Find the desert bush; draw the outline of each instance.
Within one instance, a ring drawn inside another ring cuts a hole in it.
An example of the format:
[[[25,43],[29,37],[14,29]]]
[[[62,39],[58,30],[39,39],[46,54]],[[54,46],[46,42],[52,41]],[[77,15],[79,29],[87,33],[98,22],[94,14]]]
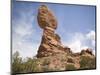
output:
[[[75,66],[72,64],[66,64],[66,70],[76,70]]]
[[[19,52],[16,52],[14,53],[12,59],[13,57],[12,62],[12,73],[14,73],[21,72],[22,68],[21,66],[22,64],[22,59],[19,55]]]
[[[26,62],[25,60],[24,62],[20,56],[19,52],[15,52],[12,57],[12,74],[21,73],[34,72],[41,72],[42,71],[40,63],[40,59],[35,59],[37,58],[33,59],[35,58],[27,58]]]
[[[95,68],[95,58],[93,58],[89,56],[81,56],[80,60],[81,58],[80,63],[80,69],[91,69]]]
[[[52,69],[48,67],[50,66],[47,65],[45,66],[43,66],[42,70],[43,68],[43,72],[55,71]]]

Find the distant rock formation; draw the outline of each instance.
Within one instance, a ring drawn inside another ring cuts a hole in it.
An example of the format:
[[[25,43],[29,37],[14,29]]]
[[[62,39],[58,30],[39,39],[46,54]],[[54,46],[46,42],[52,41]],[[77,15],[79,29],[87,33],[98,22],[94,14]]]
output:
[[[40,7],[38,11],[38,16],[37,17],[38,23],[41,29],[42,27],[43,31],[43,34],[41,43],[39,48],[38,51],[37,57],[42,57],[54,55],[57,53],[57,54],[60,53],[64,53],[65,52],[67,48],[64,48],[61,42],[60,37],[59,35],[55,33],[55,31],[57,28],[57,21],[55,17],[51,11],[49,10],[47,6],[44,5],[40,6]]]

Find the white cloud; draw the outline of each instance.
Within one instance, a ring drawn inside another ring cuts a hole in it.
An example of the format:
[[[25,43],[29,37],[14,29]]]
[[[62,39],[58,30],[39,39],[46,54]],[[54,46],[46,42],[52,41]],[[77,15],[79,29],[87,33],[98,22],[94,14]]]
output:
[[[26,14],[23,12],[18,13],[20,14],[20,17],[16,19],[16,17],[13,21],[12,19],[12,26],[13,24],[12,28],[13,26],[13,31],[17,34],[21,35],[19,36],[31,35],[33,31],[32,27],[32,23],[34,19],[34,17],[31,11],[29,14],[29,12]]]
[[[36,55],[37,51],[36,51],[38,48],[38,44],[36,43],[32,43],[28,42],[30,43],[26,42],[22,42],[22,40],[20,40],[16,42],[13,44],[13,53],[17,51],[19,51],[21,56],[21,57],[25,58],[26,57],[34,57],[32,56]]]
[[[95,40],[95,32],[94,31],[90,31],[86,36],[88,36],[86,37],[92,40]]]
[[[83,46],[81,40],[74,40],[76,41],[72,41],[74,42],[67,45],[71,48],[72,51],[76,53],[77,52],[81,52],[82,48],[83,49],[89,48],[87,46]]]
[[[20,18],[16,18],[18,19],[14,18],[12,21],[12,33],[13,31],[12,36],[12,52],[15,53],[13,52],[18,51],[23,58],[28,57],[30,57],[35,56],[38,48],[39,44],[35,42],[34,43],[31,41],[27,41],[27,39],[25,39],[26,37],[29,38],[33,38],[33,36],[31,35],[35,34],[35,30],[33,30],[32,21],[33,23],[34,17],[32,13],[32,11],[28,11],[27,15],[25,12],[26,11],[18,11],[20,12],[17,11],[18,14],[20,14]]]
[[[93,49],[93,54],[95,52],[94,48],[95,50],[94,46],[95,48],[95,43],[94,45],[95,41],[95,32],[94,31],[90,31],[90,32],[85,34],[79,33],[78,32],[71,35],[73,36],[70,38],[71,39],[66,42],[62,42],[65,43],[63,44],[71,48],[74,53],[79,52],[83,49],[85,49],[89,48]]]
[[[95,46],[95,31],[91,31],[86,35],[87,39],[91,40],[92,46]]]

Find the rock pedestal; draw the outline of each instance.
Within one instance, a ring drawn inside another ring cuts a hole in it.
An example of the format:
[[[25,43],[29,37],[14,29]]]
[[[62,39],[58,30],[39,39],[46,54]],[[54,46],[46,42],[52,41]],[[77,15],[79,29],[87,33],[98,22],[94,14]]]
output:
[[[43,31],[43,34],[40,46],[38,50],[37,58],[38,57],[42,57],[54,55],[60,53],[64,53],[65,52],[60,40],[60,36],[59,35],[55,33],[55,31],[57,28],[57,21],[55,17],[51,11],[49,10],[47,6],[43,5],[39,7],[41,8],[38,9],[38,16],[37,17],[38,23],[41,29],[42,27]]]

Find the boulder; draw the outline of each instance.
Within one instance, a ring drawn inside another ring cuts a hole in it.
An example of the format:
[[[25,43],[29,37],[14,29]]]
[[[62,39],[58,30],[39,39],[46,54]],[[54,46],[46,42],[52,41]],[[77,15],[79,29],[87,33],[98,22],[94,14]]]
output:
[[[46,5],[41,5],[39,9],[38,10],[38,14],[37,18],[39,26],[43,29],[45,29],[45,27],[49,27],[53,29],[56,29],[57,27],[57,21],[55,17],[51,11],[50,11]]]

